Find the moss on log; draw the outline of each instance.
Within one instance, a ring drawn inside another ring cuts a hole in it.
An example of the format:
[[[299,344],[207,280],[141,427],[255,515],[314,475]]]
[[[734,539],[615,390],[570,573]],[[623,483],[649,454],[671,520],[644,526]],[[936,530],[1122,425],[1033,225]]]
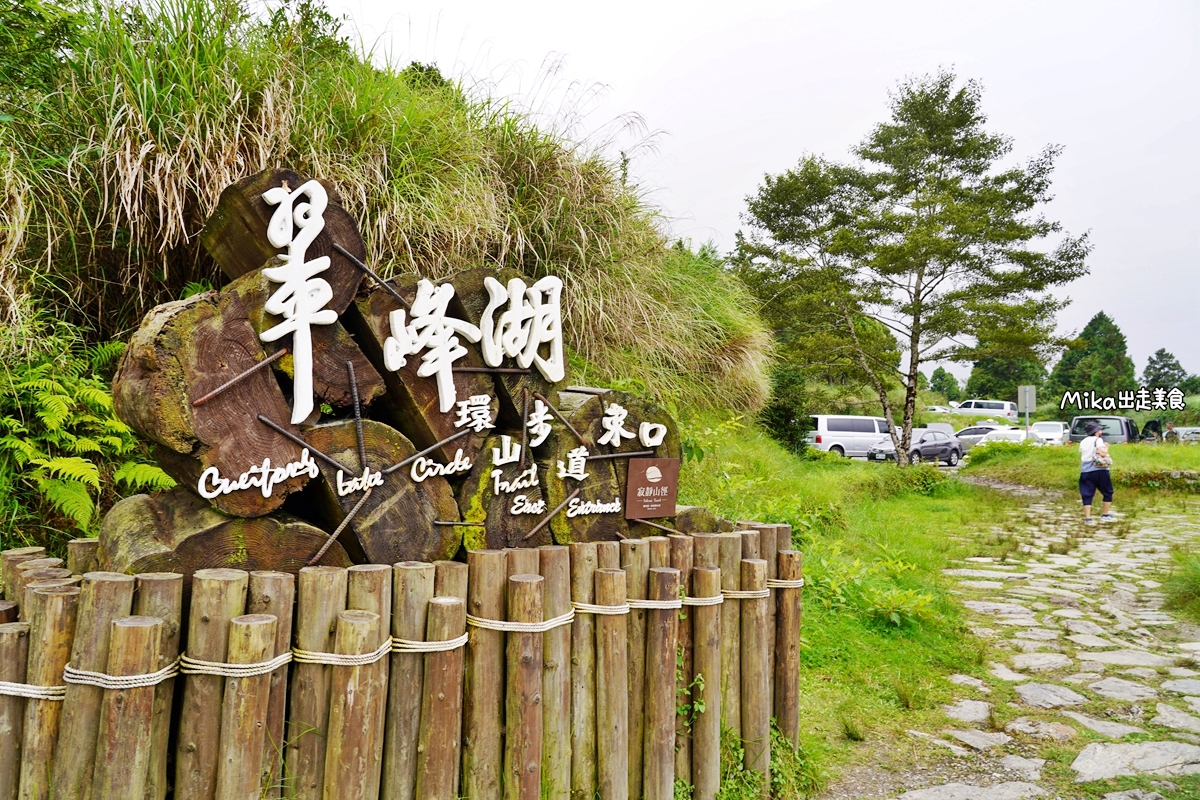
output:
[[[486,527],[463,526],[463,537],[468,549],[502,549],[508,547],[532,547],[553,543],[548,525],[529,539],[524,538],[549,511],[543,493],[547,477],[544,466],[527,457],[523,468],[519,461],[497,466],[493,465],[493,449],[502,449],[502,439],[498,435],[487,438],[472,468],[458,489],[457,496],[460,512],[464,522],[486,523]],[[519,446],[520,432],[509,432],[510,441]],[[512,513],[513,509],[521,509],[524,513]],[[499,479],[493,477],[493,472],[499,472]],[[514,488],[505,492],[506,484]]]

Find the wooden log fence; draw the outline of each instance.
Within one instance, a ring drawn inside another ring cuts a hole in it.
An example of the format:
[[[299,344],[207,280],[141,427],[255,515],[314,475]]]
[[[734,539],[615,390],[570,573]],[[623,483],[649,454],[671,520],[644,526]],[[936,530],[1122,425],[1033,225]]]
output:
[[[791,527],[743,523],[744,530],[469,552],[465,561],[302,568],[298,574],[211,569],[192,574],[190,602],[185,605],[183,574],[68,573],[70,577],[23,581],[43,570],[69,569],[37,547],[0,552],[6,600],[0,616],[0,728],[12,745],[0,749],[0,800],[134,798],[196,800],[417,800],[628,800],[673,798],[677,781],[691,786],[694,800],[714,800],[720,788],[722,724],[741,736],[747,767],[763,776],[763,797],[769,797],[772,718],[791,745],[798,744],[803,555],[791,547]],[[68,549],[70,567],[87,569],[95,554],[90,540],[75,540]]]

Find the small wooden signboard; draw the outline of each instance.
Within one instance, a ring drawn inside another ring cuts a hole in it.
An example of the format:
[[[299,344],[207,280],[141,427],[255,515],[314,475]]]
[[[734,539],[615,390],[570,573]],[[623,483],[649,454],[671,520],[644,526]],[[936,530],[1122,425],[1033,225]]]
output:
[[[675,516],[680,468],[680,458],[636,458],[629,460],[626,500],[626,519],[641,520]]]

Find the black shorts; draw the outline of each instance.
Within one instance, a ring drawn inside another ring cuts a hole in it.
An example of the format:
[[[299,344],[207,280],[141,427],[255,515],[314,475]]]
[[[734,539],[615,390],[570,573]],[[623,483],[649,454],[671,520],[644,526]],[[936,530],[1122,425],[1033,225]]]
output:
[[[1080,473],[1079,488],[1083,506],[1091,506],[1096,491],[1100,491],[1104,502],[1111,502],[1113,497],[1113,487],[1109,470],[1103,469]]]

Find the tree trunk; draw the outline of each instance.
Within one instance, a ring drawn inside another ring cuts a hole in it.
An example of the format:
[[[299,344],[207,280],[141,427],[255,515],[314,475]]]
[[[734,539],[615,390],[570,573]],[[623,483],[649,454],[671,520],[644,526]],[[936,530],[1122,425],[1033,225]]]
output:
[[[452,558],[462,543],[461,529],[454,526],[433,525],[435,521],[459,521],[458,509],[447,479],[433,475],[418,483],[411,477],[415,463],[382,477],[382,484],[372,488],[371,493],[340,535],[340,541],[356,560],[385,564],[409,560],[430,561]],[[358,440],[354,420],[319,425],[305,431],[305,438],[313,447],[327,454],[345,467],[341,479],[343,483],[364,474],[359,462]],[[339,473],[323,460],[317,459],[322,478],[311,494],[313,511],[330,531],[335,529],[364,497],[363,491],[353,491],[343,496],[338,495]],[[363,420],[363,437],[368,466],[373,475],[415,454],[416,450],[408,439],[386,425],[370,420]]]
[[[230,279],[235,279],[262,266],[279,252],[267,239],[267,227],[276,207],[265,203],[262,193],[279,186],[294,191],[309,180],[307,176],[285,169],[269,169],[242,179],[226,188],[200,234],[200,241],[210,255]],[[350,305],[364,277],[360,270],[331,246],[336,242],[360,260],[365,260],[366,253],[356,221],[341,205],[339,196],[330,184],[320,181],[330,197],[324,216],[324,229],[308,247],[306,256],[309,261],[324,256],[331,257],[330,267],[319,275],[333,287],[333,297],[325,306],[341,313]]]
[[[543,466],[527,456],[523,469],[518,461],[494,467],[492,449],[503,450],[503,443],[499,435],[486,438],[473,466],[456,493],[463,521],[486,523],[486,527],[463,526],[463,538],[467,549],[499,549],[522,546],[534,547],[553,543],[550,528],[546,525],[530,539],[525,538],[550,509],[544,499],[544,488],[551,479]],[[507,437],[519,448],[520,432],[509,432]],[[509,489],[502,485],[498,494],[495,473],[499,473],[499,481],[508,483]],[[512,513],[515,508],[527,513]]]
[[[339,321],[329,325],[311,325],[312,378],[315,397],[334,406],[345,409],[353,407],[353,395],[347,365],[348,360],[353,364],[360,403],[364,409],[385,392],[383,378],[358,347],[353,338]],[[283,321],[282,317],[266,313],[264,305],[278,285],[267,279],[260,269],[245,274],[226,287],[225,292],[236,293],[245,305],[250,323],[258,335]],[[293,356],[289,354],[274,362],[272,367],[289,385],[294,374]],[[269,356],[285,346],[291,348],[291,336],[279,340],[261,343]],[[282,264],[277,260],[268,265]]]
[[[155,495],[136,495],[116,503],[101,525],[99,561],[103,569],[129,573],[156,572],[176,572],[185,575],[185,586],[190,586],[191,575],[198,569],[225,567],[247,570],[273,570],[295,573],[308,562],[329,537],[325,532],[286,514],[250,519],[231,518],[218,513],[203,499],[182,488],[177,488]],[[351,562],[341,546],[334,542],[319,563],[335,566],[348,566]]]
[[[377,288],[364,298],[359,298],[342,320],[383,378],[388,389],[387,396],[376,405],[384,419],[406,434],[420,450],[427,448],[465,429],[455,426],[456,408],[442,413],[435,376],[418,377],[417,372],[422,363],[422,355],[407,356],[405,366],[394,372],[386,369],[383,356],[384,343],[391,335],[390,313],[403,307],[388,291]],[[492,379],[486,372],[455,372],[454,379],[457,401],[464,401],[473,396],[490,396],[489,410],[494,423],[498,404]],[[482,445],[482,437],[473,434],[440,447],[430,455],[446,462],[452,460],[460,447],[465,457],[474,461]],[[477,348],[460,335],[459,342],[468,353],[454,362],[455,366],[482,368],[484,364]],[[397,286],[398,293],[411,302],[416,294],[415,284]],[[448,310],[447,315],[453,317],[454,313]]]
[[[237,293],[207,293],[155,307],[134,335],[122,357],[113,384],[114,406],[119,418],[143,436],[159,444],[156,454],[163,469],[184,485],[195,488],[204,470],[215,467],[223,478],[236,482],[243,473],[269,458],[275,468],[300,459],[301,448],[255,419],[259,413],[290,431],[290,408],[270,370],[257,370],[202,405],[193,407],[191,403],[262,361],[266,356],[247,315],[247,310]],[[302,488],[308,479],[306,473],[275,484],[266,498],[258,487],[219,494],[210,501],[225,513],[246,517],[259,517],[280,507],[287,495]]]

